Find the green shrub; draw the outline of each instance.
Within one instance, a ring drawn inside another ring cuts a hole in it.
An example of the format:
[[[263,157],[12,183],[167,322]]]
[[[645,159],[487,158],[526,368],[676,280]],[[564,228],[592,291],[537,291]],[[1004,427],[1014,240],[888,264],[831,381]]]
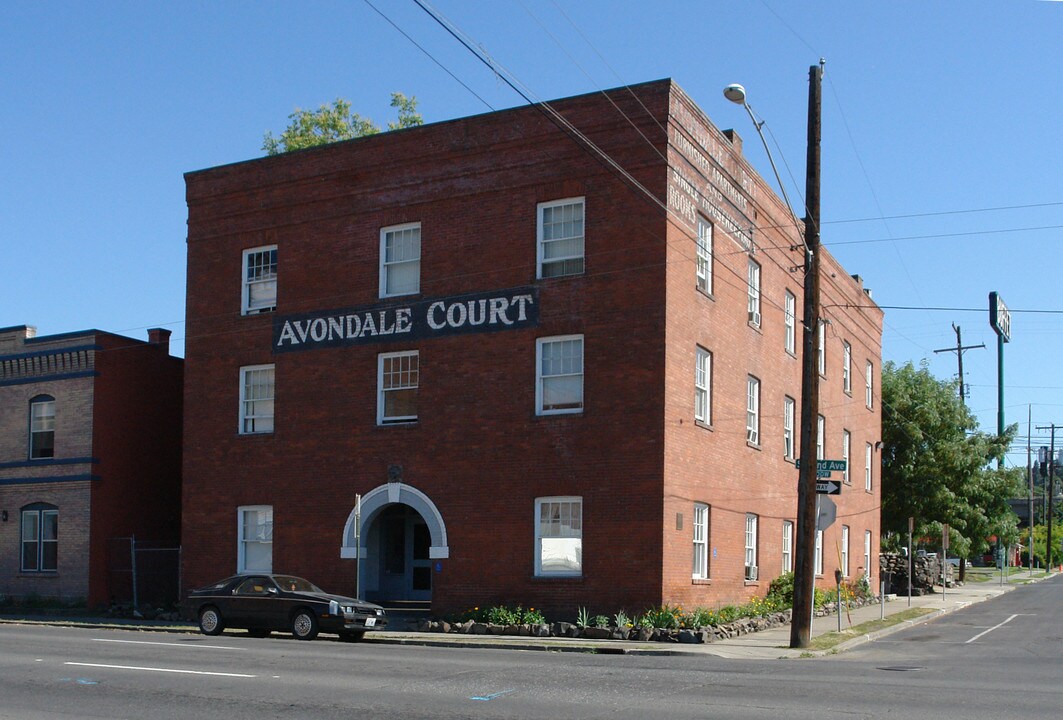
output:
[[[794,572],[788,572],[780,575],[770,582],[767,594],[767,598],[778,604],[781,607],[792,607],[794,594]]]

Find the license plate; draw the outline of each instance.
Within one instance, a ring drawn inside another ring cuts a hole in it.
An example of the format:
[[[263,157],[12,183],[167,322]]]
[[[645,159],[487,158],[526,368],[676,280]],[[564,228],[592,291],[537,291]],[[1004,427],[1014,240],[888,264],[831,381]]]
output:
[[[367,627],[371,627],[375,626],[376,618],[370,617],[365,620],[365,626]]]

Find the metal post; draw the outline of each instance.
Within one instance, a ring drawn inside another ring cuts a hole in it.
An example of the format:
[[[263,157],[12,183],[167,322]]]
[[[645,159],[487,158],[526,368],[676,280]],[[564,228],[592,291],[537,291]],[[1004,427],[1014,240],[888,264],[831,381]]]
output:
[[[361,516],[361,495],[356,493],[355,520],[355,543],[357,559],[356,558],[357,565],[356,578],[355,597],[361,599],[360,587],[361,583],[362,557],[360,536]]]
[[[837,622],[838,632],[842,632],[842,601],[841,578],[841,571],[839,570],[835,572],[837,596],[837,613],[838,617]]]
[[[133,612],[134,616],[139,616],[139,607],[137,587],[136,552],[136,544],[135,535],[130,538],[131,564],[132,586],[132,594]]]
[[[914,518],[910,517],[908,525],[908,607],[911,608],[912,598],[912,583],[913,561],[913,554],[912,539],[914,522]]]
[[[885,589],[886,585],[885,581],[880,581],[880,620],[883,620],[885,616]]]

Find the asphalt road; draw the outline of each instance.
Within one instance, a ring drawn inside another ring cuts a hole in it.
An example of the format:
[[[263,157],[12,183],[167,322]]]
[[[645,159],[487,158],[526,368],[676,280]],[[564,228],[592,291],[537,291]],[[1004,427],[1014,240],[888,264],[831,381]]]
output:
[[[1063,625],[1063,577],[1026,587],[843,654],[826,658],[753,662],[702,656],[658,657],[350,644],[324,639],[303,643],[278,634],[262,640],[236,635],[206,636],[17,625],[0,625],[0,718],[226,718],[232,720],[278,718],[777,718],[788,720],[851,718],[963,718],[967,720],[1057,717],[1063,704]]]

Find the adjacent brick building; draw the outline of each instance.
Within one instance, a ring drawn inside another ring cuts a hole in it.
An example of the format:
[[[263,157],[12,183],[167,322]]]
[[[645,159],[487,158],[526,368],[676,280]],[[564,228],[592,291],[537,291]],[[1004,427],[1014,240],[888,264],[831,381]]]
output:
[[[130,600],[130,573],[116,572],[115,563],[127,571],[129,539],[133,537],[165,547],[178,548],[180,525],[180,476],[182,361],[169,355],[169,330],[151,329],[148,342],[94,330],[39,337],[31,326],[0,328],[0,594],[10,597],[39,597],[101,605],[115,599]],[[116,559],[113,551],[118,538],[127,552]]]
[[[664,602],[709,606],[763,595],[770,580],[792,565],[797,472],[794,466],[800,399],[802,256],[790,213],[741,155],[741,138],[718,130],[676,84],[664,81],[450,121],[187,174],[189,213],[183,531],[185,581],[190,587],[242,569],[263,568],[305,574],[327,587],[383,600],[430,599],[435,613],[506,601],[574,616],[576,607],[637,611]],[[823,458],[850,460],[835,523],[822,538],[824,582],[832,585],[834,568],[877,578],[880,419],[878,397],[882,314],[855,279],[824,252]],[[361,536],[354,518],[361,495]]]

